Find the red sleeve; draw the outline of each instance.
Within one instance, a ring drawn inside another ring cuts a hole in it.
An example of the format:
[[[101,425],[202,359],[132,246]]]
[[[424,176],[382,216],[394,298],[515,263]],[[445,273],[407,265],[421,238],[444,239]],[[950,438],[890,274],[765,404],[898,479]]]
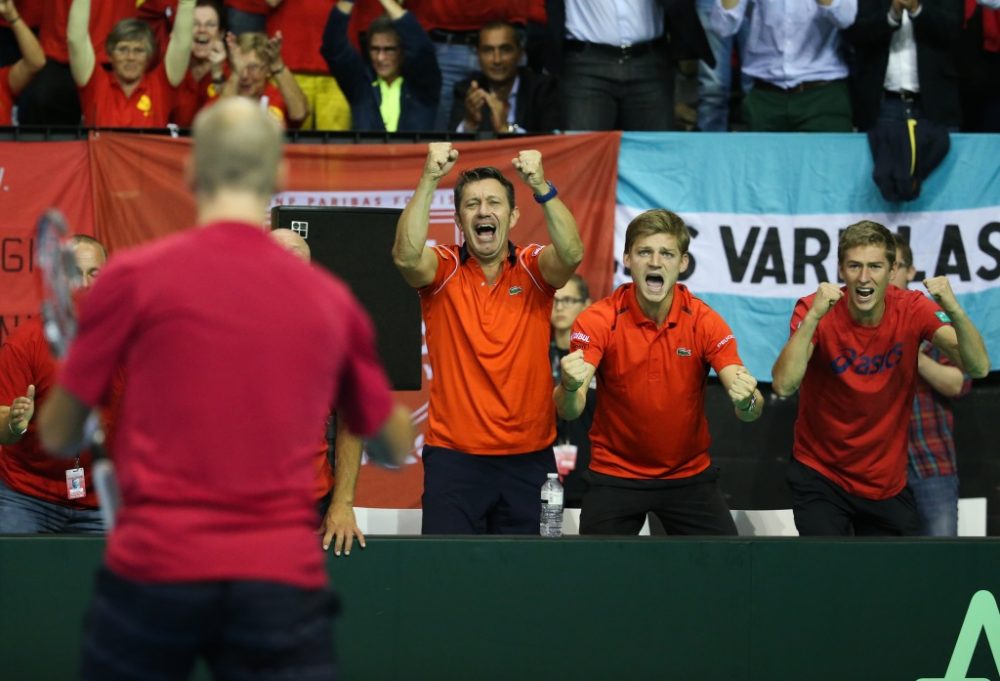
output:
[[[611,329],[615,312],[612,305],[602,301],[581,312],[573,324],[570,342],[570,351],[583,350],[585,362],[597,367],[600,363],[611,339]]]
[[[921,339],[931,341],[934,335],[939,328],[946,325],[950,325],[951,321],[947,314],[931,299],[918,291],[910,291],[912,301],[907,314],[912,323],[919,331]]]
[[[811,308],[812,301],[816,294],[802,298],[797,301],[790,321],[789,338],[797,331],[805,317]]]
[[[702,355],[717,373],[726,366],[743,364],[738,354],[738,344],[729,326],[717,312],[708,308],[703,315],[699,328],[699,339],[701,346]]]
[[[376,434],[387,420],[392,406],[391,388],[377,354],[373,324],[358,302],[352,298],[346,298],[349,304],[345,309],[346,322],[351,331],[347,336],[351,339],[351,347],[345,350],[346,359],[339,386],[339,393],[332,408],[342,414],[351,432],[361,436],[370,436]]]
[[[439,245],[432,248],[437,258],[437,268],[433,279],[430,284],[420,289],[420,294],[423,295],[427,294],[432,295],[438,291],[441,286],[449,279],[456,274],[460,265],[460,262],[457,248],[453,246],[449,246]]]
[[[121,266],[120,260],[118,266],[113,264],[103,271],[81,305],[78,332],[59,375],[58,383],[89,407],[107,404],[117,368],[124,363],[124,352],[136,324],[139,311],[137,300],[137,281],[130,266]]]
[[[554,295],[556,289],[547,283],[540,269],[539,262],[540,255],[545,248],[549,248],[552,246],[544,246],[537,244],[531,244],[519,250],[518,261],[528,272],[536,286],[545,294],[550,296]]]

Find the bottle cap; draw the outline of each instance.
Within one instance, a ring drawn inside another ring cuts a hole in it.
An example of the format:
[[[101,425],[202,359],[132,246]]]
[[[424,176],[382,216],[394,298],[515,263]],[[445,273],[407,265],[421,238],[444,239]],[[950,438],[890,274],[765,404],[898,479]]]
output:
[[[547,473],[547,478],[550,479],[554,479],[558,477],[558,473]]]

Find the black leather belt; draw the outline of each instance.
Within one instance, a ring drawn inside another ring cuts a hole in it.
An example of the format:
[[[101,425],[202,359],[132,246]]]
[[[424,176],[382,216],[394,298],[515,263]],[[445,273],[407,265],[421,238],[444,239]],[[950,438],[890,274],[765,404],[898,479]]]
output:
[[[600,43],[595,43],[570,39],[566,39],[564,45],[567,50],[575,52],[592,52],[619,59],[627,59],[637,57],[657,49],[663,45],[663,39],[658,39],[644,42],[618,46]]]
[[[476,46],[478,46],[478,31],[454,31],[442,29],[433,29],[427,33],[431,40],[436,43]]]
[[[804,81],[792,87],[785,88],[767,81],[755,78],[753,82],[753,87],[760,90],[783,93],[798,93],[819,88],[835,83],[842,82],[839,80],[828,80]]]
[[[888,99],[897,99],[906,102],[914,102],[920,100],[920,93],[904,90],[894,91],[884,90],[884,97]]]

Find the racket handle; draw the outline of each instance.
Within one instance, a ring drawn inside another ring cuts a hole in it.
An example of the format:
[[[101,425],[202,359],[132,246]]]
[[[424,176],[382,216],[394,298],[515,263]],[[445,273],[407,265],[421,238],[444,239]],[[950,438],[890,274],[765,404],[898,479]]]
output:
[[[108,533],[113,529],[117,513],[121,505],[121,494],[113,464],[109,459],[103,458],[94,461],[92,467],[92,475],[99,502],[101,515]]]

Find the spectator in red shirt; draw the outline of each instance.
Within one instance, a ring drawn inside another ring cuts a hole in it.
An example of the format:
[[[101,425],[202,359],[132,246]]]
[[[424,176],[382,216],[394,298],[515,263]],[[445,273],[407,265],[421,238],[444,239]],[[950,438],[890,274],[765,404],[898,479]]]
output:
[[[841,234],[838,251],[839,273],[846,284],[820,283],[816,293],[798,300],[792,315],[789,337],[772,370],[774,392],[784,397],[800,390],[791,466],[788,475],[796,527],[802,536],[864,536],[913,535],[919,532],[919,518],[912,490],[907,485],[907,440],[922,341],[929,341],[972,377],[985,377],[991,361],[980,333],[955,296],[945,275],[923,280],[932,301],[917,291],[904,291],[889,284],[897,267],[895,238],[883,225],[866,220],[851,225]]]
[[[289,128],[299,128],[309,113],[308,101],[289,70],[284,65],[281,52],[282,36],[280,32],[269,39],[265,33],[245,33],[237,37],[231,33],[227,34],[226,41],[230,57],[231,75],[222,87],[221,96],[228,97],[237,95],[259,100],[262,106]]]
[[[156,53],[155,40],[150,26],[139,19],[124,19],[114,26],[105,43],[105,49],[111,60],[110,72],[98,67],[94,48],[87,27],[91,10],[91,0],[72,0],[67,30],[71,72],[80,92],[85,125],[99,127],[163,127],[167,125],[176,90],[185,76],[191,52],[194,0],[180,0],[176,18],[164,59],[154,69],[148,70]]]
[[[192,125],[195,114],[211,100],[217,97],[227,75],[225,71],[226,53],[222,20],[223,14],[221,5],[218,0],[196,0],[193,21],[193,38],[189,68],[177,92],[171,121],[184,128],[188,128]]]
[[[46,56],[46,64],[26,88],[17,101],[20,125],[80,125],[81,111],[77,88],[70,71],[67,40],[68,13],[72,0],[17,0],[22,17],[33,29],[37,28],[38,39]],[[114,25],[122,19],[136,16],[136,0],[103,0],[94,6],[89,25],[92,43],[101,46]],[[108,64],[108,56],[102,52],[97,57],[102,64]]]
[[[42,69],[46,62],[45,55],[36,37],[20,16],[13,0],[0,0],[0,15],[11,29],[17,42],[22,57],[12,65],[0,68],[0,125],[12,125],[11,113],[14,99],[31,80],[34,75]]]

